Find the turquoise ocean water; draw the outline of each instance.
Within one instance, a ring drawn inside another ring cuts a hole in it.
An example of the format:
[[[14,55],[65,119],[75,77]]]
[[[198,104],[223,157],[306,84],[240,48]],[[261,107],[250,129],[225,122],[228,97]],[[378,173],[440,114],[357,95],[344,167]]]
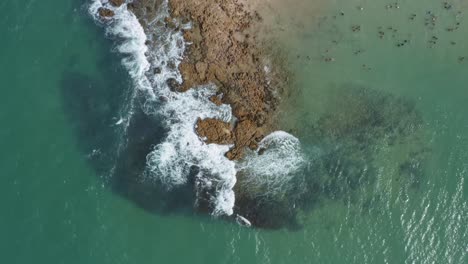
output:
[[[296,78],[284,115],[284,125],[298,136],[307,152],[312,156],[329,160],[325,165],[312,162],[306,176],[313,180],[319,194],[304,215],[299,230],[260,230],[244,228],[235,224],[172,210],[160,210],[151,199],[161,198],[125,182],[131,171],[119,167],[140,168],[142,153],[147,153],[147,134],[160,132],[158,125],[147,127],[145,119],[136,124],[133,148],[121,160],[112,155],[119,147],[122,132],[116,124],[128,107],[125,103],[131,94],[132,82],[113,47],[113,41],[105,38],[103,29],[93,22],[83,1],[18,1],[8,0],[0,3],[0,74],[3,94],[0,98],[0,255],[2,263],[351,263],[466,263],[468,259],[468,106],[468,33],[468,2],[451,0],[452,8],[445,8],[442,1],[399,1],[397,5],[389,1],[298,1],[287,10],[270,8],[279,14],[273,32],[278,41],[288,52]],[[125,175],[117,181],[108,175],[112,169]],[[402,124],[402,131],[387,130],[386,124]],[[333,127],[340,120],[348,125]],[[318,128],[310,125],[323,119]],[[405,135],[405,129],[411,129],[410,137]]]

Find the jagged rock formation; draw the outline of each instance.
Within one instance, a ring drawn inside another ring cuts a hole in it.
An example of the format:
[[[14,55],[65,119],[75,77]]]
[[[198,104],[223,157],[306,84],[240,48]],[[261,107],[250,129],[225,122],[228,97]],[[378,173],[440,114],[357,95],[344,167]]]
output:
[[[125,4],[125,0],[109,0],[109,2],[113,5],[118,7],[122,5],[124,2]]]
[[[232,144],[234,140],[233,135],[230,124],[216,119],[209,118],[202,120],[200,119],[197,121],[196,128],[197,133],[200,137],[205,138],[207,143],[213,143],[215,142],[219,144]]]
[[[99,10],[98,11],[100,16],[104,18],[109,18],[114,16],[115,15],[114,11],[111,10],[106,8],[99,8]]]
[[[210,99],[217,104],[229,104],[233,110],[233,115],[237,118],[234,126],[229,128],[232,135],[230,141],[219,137],[217,129],[197,129],[201,137],[206,138],[206,142],[224,144],[228,143],[234,145],[226,155],[230,159],[242,159],[245,147],[255,149],[262,138],[274,130],[276,113],[281,93],[288,79],[282,64],[274,63],[276,59],[270,54],[267,46],[258,39],[254,31],[255,25],[262,20],[261,16],[249,6],[248,1],[240,0],[228,1],[210,0],[200,1],[168,0],[172,15],[164,20],[167,27],[183,31],[186,42],[190,43],[179,69],[183,77],[183,83],[179,84],[174,80],[169,80],[170,89],[182,92],[200,85],[215,84],[219,90],[218,95]],[[129,9],[137,16],[145,29],[145,25],[155,17],[162,0],[135,0],[128,4]],[[100,13],[104,18],[113,16],[112,11],[103,9]],[[181,29],[176,26],[190,21],[192,25],[190,29]],[[125,0],[111,0],[110,3],[115,6],[120,6]],[[199,120],[198,124],[214,124],[212,120],[203,122]]]
[[[218,103],[223,103],[231,105],[237,121],[232,130],[234,147],[226,154],[229,159],[240,159],[243,155],[244,147],[256,148],[258,142],[267,134],[272,131],[274,124],[273,116],[278,104],[278,97],[276,93],[281,89],[284,82],[283,76],[278,65],[272,65],[271,60],[267,54],[266,47],[262,46],[251,31],[253,25],[261,20],[259,14],[249,8],[245,1],[218,1],[214,0],[198,1],[170,0],[172,18],[179,21],[188,20],[192,21],[192,29],[184,31],[185,40],[191,43],[187,51],[186,56],[179,68],[185,80],[179,88],[182,92],[198,85],[214,83],[219,89]],[[224,142],[216,140],[217,134],[206,133],[202,135],[210,142],[222,144]]]

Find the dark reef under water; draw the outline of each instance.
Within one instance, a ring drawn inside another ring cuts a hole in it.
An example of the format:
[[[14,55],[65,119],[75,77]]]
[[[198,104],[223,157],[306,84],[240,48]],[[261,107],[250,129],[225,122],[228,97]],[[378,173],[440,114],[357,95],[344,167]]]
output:
[[[366,187],[375,184],[377,180],[379,164],[376,163],[378,155],[383,149],[395,147],[404,147],[404,158],[397,161],[398,167],[396,175],[389,176],[398,184],[414,190],[424,175],[423,164],[427,158],[430,151],[425,142],[424,133],[424,121],[414,102],[391,94],[365,87],[350,84],[336,88],[340,94],[331,100],[326,113],[313,122],[303,122],[301,127],[297,129],[297,135],[306,149],[309,163],[300,173],[304,176],[289,193],[284,196],[267,199],[257,199],[241,195],[236,197],[236,205],[240,204],[239,208],[245,208],[243,214],[256,226],[275,229],[285,227],[292,230],[301,228],[301,218],[313,213],[313,209],[323,205],[325,201],[345,202],[352,197],[354,192],[365,191]],[[367,201],[351,201],[361,207],[368,207],[379,199],[378,195],[369,194]],[[300,120],[313,120],[309,117],[304,117]]]

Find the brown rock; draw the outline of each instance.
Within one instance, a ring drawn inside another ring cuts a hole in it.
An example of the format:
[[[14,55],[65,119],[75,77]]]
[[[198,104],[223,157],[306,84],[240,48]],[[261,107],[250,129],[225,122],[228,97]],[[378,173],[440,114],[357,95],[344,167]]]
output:
[[[249,145],[249,148],[252,150],[256,150],[258,147],[258,143],[255,141],[251,141]]]
[[[240,105],[236,105],[233,110],[234,115],[240,120],[242,120],[246,119],[249,113],[249,112],[244,106],[239,104]]]
[[[114,6],[118,7],[122,5],[124,2],[125,4],[125,0],[109,0],[110,3]]]
[[[199,136],[203,138],[206,138],[205,142],[209,143],[224,144],[233,144],[233,136],[230,124],[216,119],[207,118],[209,119],[198,119],[196,126],[196,131]]]
[[[222,105],[222,99],[220,95],[214,95],[210,97],[209,100],[218,106]]]
[[[176,79],[172,78],[171,78],[166,81],[168,82],[166,82],[169,87],[170,90],[174,92],[175,91],[179,91],[179,86],[180,86],[177,81]]]
[[[257,141],[259,133],[256,126],[254,122],[248,119],[243,121],[238,122],[234,130],[234,136],[235,140],[234,142],[234,146],[227,154],[226,152],[226,157],[231,160],[237,160],[242,158],[244,153],[244,147],[248,147],[251,149],[257,149],[258,145]]]
[[[179,69],[181,73],[184,78],[183,81],[184,81],[181,90],[184,91],[188,90],[190,88],[200,84],[200,81],[194,65],[190,63],[182,63],[179,65]]]
[[[115,14],[112,10],[105,8],[102,7],[98,9],[98,12],[101,17],[108,18],[113,17]]]
[[[166,17],[164,20],[166,27],[173,29],[175,29],[177,27],[175,22],[174,21],[171,17]]]
[[[238,154],[234,153],[234,149],[232,149],[226,153],[225,155],[229,160],[233,160],[238,156],[236,155]]]
[[[212,83],[216,85],[223,98],[212,96],[209,100],[218,105],[225,103],[231,105],[234,115],[238,121],[229,140],[222,135],[221,124],[227,129],[228,124],[222,122],[209,119],[197,122],[197,133],[202,137],[206,137],[208,142],[232,142],[235,146],[225,155],[231,159],[238,159],[242,157],[244,148],[256,149],[259,141],[267,134],[275,129],[274,125],[274,111],[283,90],[282,85],[287,83],[287,75],[283,73],[283,66],[275,60],[261,42],[256,42],[254,24],[261,20],[258,14],[248,7],[248,3],[243,0],[205,0],[201,1],[169,0],[171,17],[165,19],[166,26],[177,21],[192,21],[192,28],[183,30],[183,34],[186,41],[191,43],[187,48],[184,59],[179,66],[179,70],[183,78],[183,83],[179,86],[178,91],[183,91],[201,85]],[[269,69],[268,73],[264,70],[267,65]]]
[[[234,132],[236,140],[236,146],[238,147],[249,146],[251,142],[255,140],[255,135],[257,131],[257,129],[256,124],[252,121],[248,119],[245,120],[238,123],[237,124],[234,130]]]
[[[202,62],[198,62],[195,64],[195,68],[200,77],[201,82],[206,80],[206,73],[208,66],[206,63]]]

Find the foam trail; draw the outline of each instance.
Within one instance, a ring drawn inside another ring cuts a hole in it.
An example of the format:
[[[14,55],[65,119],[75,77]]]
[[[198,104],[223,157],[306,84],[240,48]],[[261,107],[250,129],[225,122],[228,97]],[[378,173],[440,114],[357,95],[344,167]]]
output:
[[[107,0],[93,0],[87,9],[95,21],[105,26],[105,32],[108,37],[119,40],[119,44],[115,48],[116,51],[123,55],[122,64],[128,72],[132,79],[135,83],[135,87],[140,90],[145,90],[150,96],[154,98],[151,91],[151,85],[145,74],[151,66],[145,55],[149,48],[145,45],[147,37],[137,18],[133,13],[129,11],[125,3],[119,7],[115,7],[109,4]],[[124,129],[128,128],[133,112],[133,102],[137,94],[137,89],[131,93],[130,106],[127,115],[122,118],[124,121]],[[116,14],[110,19],[102,19],[97,12],[101,8],[106,8],[111,10]]]

